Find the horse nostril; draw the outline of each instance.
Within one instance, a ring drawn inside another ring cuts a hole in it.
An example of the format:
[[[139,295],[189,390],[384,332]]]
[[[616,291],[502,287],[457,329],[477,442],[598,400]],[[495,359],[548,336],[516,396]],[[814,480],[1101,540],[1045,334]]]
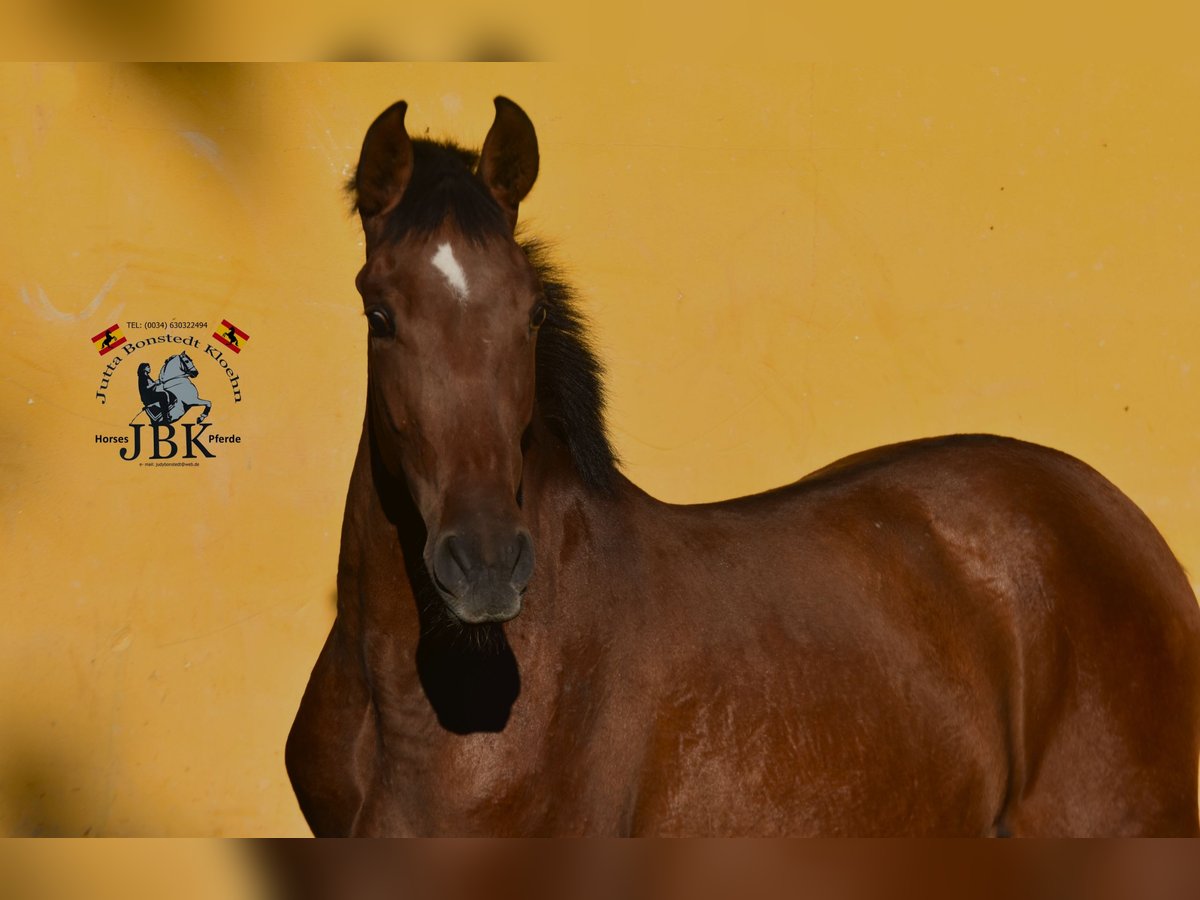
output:
[[[534,549],[530,534],[526,530],[522,529],[517,532],[514,555],[515,557],[511,577],[511,583],[519,589],[523,589],[528,583],[532,575],[534,564]]]
[[[469,580],[467,574],[471,567],[466,548],[455,534],[446,534],[438,540],[433,557],[433,574],[442,587],[456,595],[460,594],[467,588]]]
[[[534,562],[533,543],[528,531],[522,528],[506,541],[494,533],[489,544],[472,536],[448,532],[437,538],[430,562],[431,573],[437,586],[445,593],[460,598],[498,587],[506,582],[518,594],[524,590],[532,574]]]

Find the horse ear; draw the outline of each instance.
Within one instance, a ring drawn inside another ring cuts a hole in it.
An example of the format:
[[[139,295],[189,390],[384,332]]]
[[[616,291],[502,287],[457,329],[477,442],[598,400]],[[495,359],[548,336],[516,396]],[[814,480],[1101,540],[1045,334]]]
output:
[[[376,230],[377,220],[395,208],[400,201],[411,175],[413,164],[412,144],[404,125],[407,103],[399,100],[379,115],[368,129],[364,139],[354,181],[357,209],[362,219],[364,230],[369,234]]]
[[[538,173],[539,157],[536,134],[531,120],[519,106],[503,96],[497,96],[494,101],[496,111],[495,118],[484,142],[480,157],[478,171],[479,175],[508,216],[511,225],[515,227],[518,206],[532,187]]]

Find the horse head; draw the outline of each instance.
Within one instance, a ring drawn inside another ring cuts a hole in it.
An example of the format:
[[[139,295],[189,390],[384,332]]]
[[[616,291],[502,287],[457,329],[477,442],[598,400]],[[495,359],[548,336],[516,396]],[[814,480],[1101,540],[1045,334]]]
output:
[[[518,206],[533,185],[538,169],[538,145],[532,123],[517,105],[499,96],[495,101],[495,117],[478,157],[451,145],[408,137],[404,123],[406,104],[400,101],[383,112],[368,129],[352,185],[366,240],[366,261],[356,279],[368,324],[368,416],[381,461],[391,476],[404,480],[426,527],[424,562],[445,604],[458,619],[466,623],[503,622],[517,615],[534,566],[534,551],[519,503],[523,464],[522,439],[534,412],[535,344],[547,311],[536,272],[514,237]]]
[[[166,358],[160,370],[159,381],[181,377],[191,378],[198,376],[198,370],[186,351]]]

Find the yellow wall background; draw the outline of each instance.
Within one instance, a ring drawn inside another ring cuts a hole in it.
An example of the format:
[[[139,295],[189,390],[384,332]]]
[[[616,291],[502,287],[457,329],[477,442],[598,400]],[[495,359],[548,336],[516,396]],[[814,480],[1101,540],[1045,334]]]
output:
[[[393,99],[408,99],[410,130],[481,142],[498,92],[521,102],[539,129],[543,172],[521,215],[530,231],[552,238],[582,293],[610,372],[611,429],[628,475],[662,499],[697,502],[787,483],[846,452],[941,432],[992,431],[1053,445],[1095,464],[1145,508],[1192,572],[1200,572],[1200,166],[1200,69],[1059,67],[879,69],[830,66],[253,66],[11,65],[0,67],[0,411],[4,626],[0,631],[0,834],[211,835],[305,834],[282,767],[283,740],[331,617],[342,502],[360,426],[364,389],[363,326],[353,280],[363,249],[341,190],[367,125]],[[131,369],[120,369],[107,407],[93,399],[102,367],[88,338],[111,323],[175,316],[236,323],[253,337],[237,364],[245,400],[234,409],[214,367],[202,365],[201,394],[214,400],[213,421],[246,442],[198,468],[140,470],[93,443],[95,433],[116,432],[137,409]]]
[[[6,897],[21,900],[164,900],[270,900],[274,895],[269,874],[259,862],[259,848],[248,843],[194,839],[153,840],[119,839],[100,841],[65,839],[61,840],[7,840],[0,843],[0,870]]]

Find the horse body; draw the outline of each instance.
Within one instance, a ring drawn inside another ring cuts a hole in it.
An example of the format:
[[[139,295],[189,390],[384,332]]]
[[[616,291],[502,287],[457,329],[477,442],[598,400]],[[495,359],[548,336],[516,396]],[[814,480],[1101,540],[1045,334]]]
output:
[[[307,764],[288,755],[303,803],[306,779],[323,782],[304,809],[317,834],[991,834],[1195,833],[1200,615],[1182,570],[1141,513],[1099,475],[1069,456],[1007,439],[975,435],[903,444],[850,458],[785,489],[715,505],[675,506],[657,502],[626,481],[601,507],[583,496],[560,447],[545,472],[530,471],[528,527],[555,577],[530,585],[526,612],[504,628],[508,649],[520,663],[520,696],[463,697],[418,670],[420,572],[408,573],[421,532],[404,497],[382,501],[364,439],[348,499],[335,627],[311,681],[293,739],[328,742]],[[502,647],[457,645],[450,635],[447,650],[470,692],[505,655]],[[501,730],[470,730],[472,716],[504,722]],[[437,714],[468,720],[448,729]],[[680,578],[680,559],[696,570]]]
[[[316,834],[739,834],[772,835],[1197,834],[1200,613],[1183,571],[1146,517],[1098,473],[1065,454],[998,436],[956,436],[878,448],[836,463],[787,488],[722,503],[678,507],[652,499],[616,471],[602,429],[595,369],[561,284],[510,239],[517,208],[538,169],[532,125],[511,102],[497,100],[497,118],[473,173],[458,148],[407,141],[401,103],[384,112],[368,132],[355,183],[368,246],[359,282],[370,326],[367,410],[343,520],[336,621],[316,663],[288,741],[287,768],[306,818]]]

